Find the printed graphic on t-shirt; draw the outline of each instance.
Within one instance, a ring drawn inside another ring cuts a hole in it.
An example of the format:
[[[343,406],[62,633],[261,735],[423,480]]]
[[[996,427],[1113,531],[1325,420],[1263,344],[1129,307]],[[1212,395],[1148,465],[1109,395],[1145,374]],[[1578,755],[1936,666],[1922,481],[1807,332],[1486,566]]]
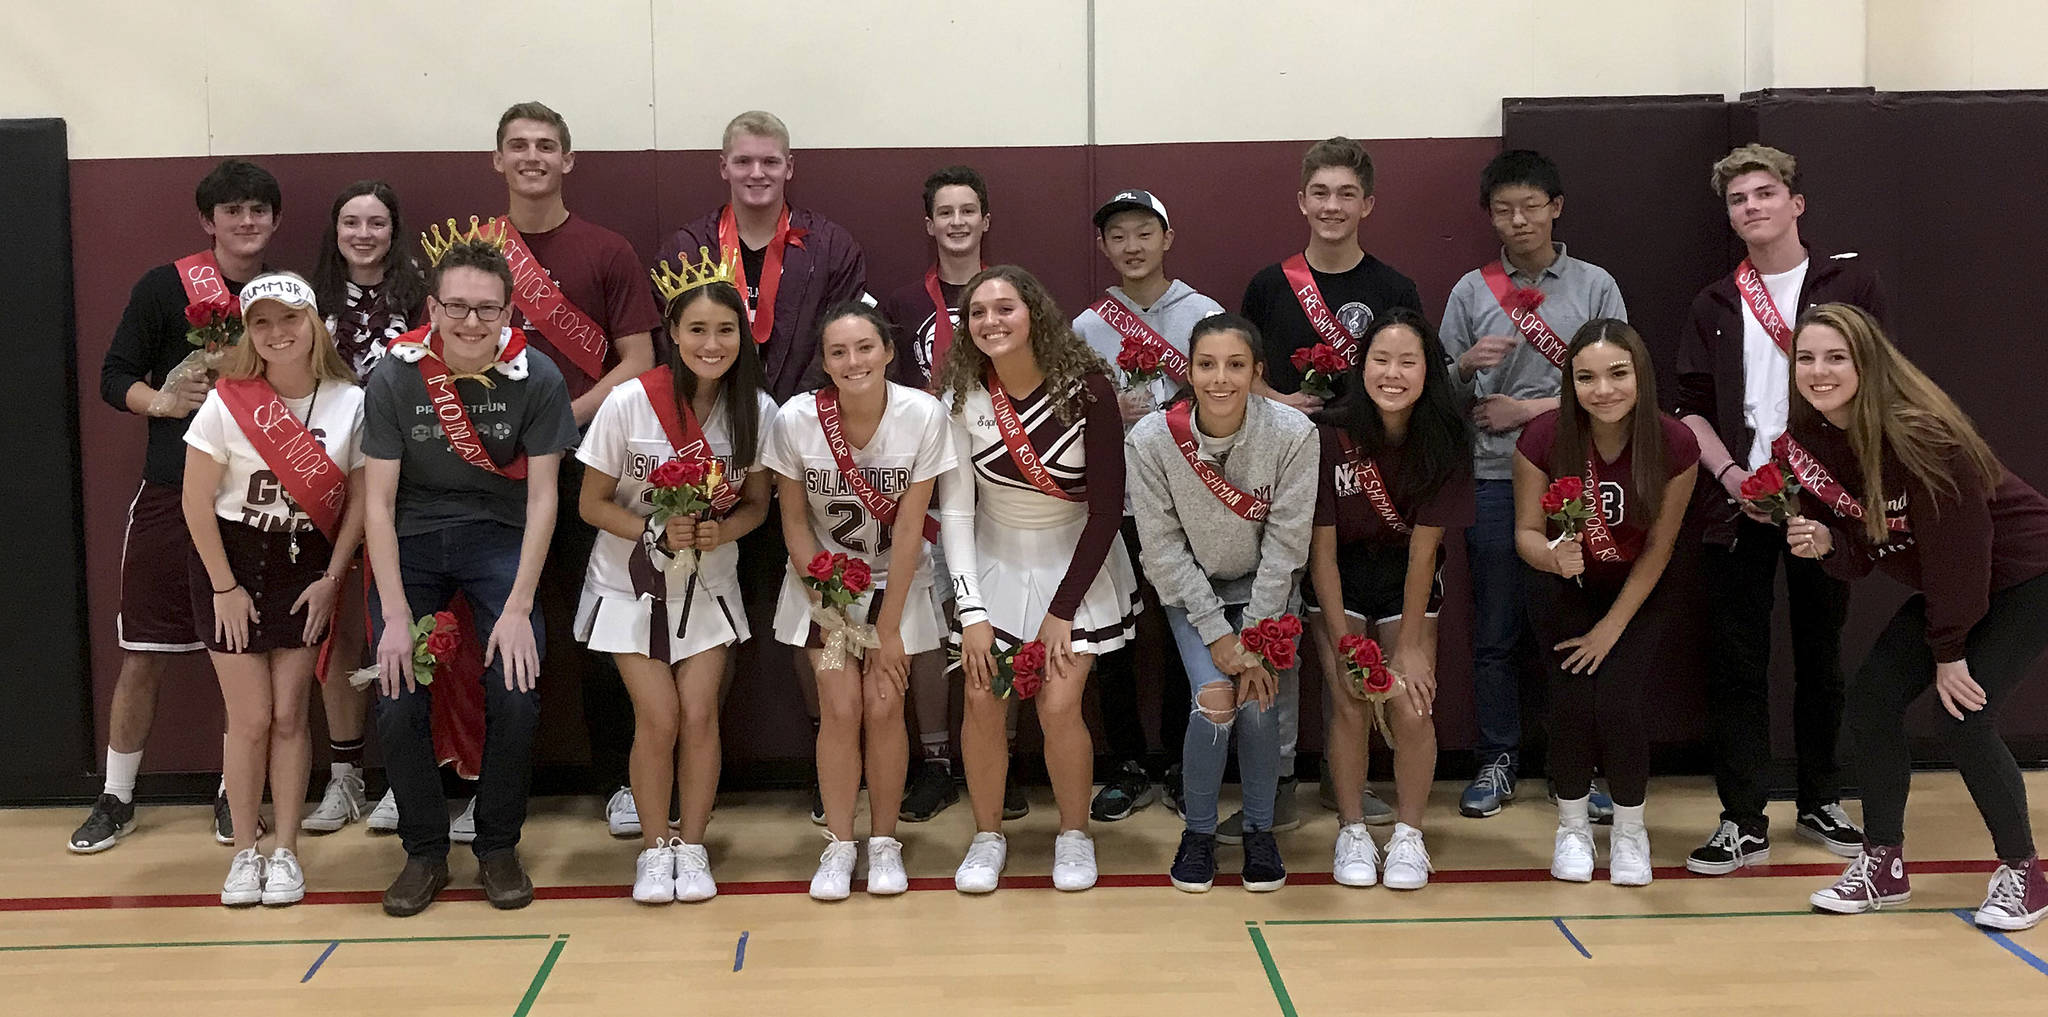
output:
[[[249,478],[239,521],[262,532],[286,532],[311,528],[311,518],[290,499],[273,471],[266,468],[252,473]],[[327,434],[325,428],[309,428],[310,437],[324,445]],[[281,504],[285,506],[288,517],[280,517],[267,509]]]
[[[1354,339],[1362,339],[1370,328],[1375,316],[1371,308],[1362,302],[1352,301],[1344,304],[1337,309],[1336,314],[1338,321]]]
[[[1616,481],[1602,479],[1599,484],[1599,495],[1602,515],[1610,527],[1618,527],[1625,524],[1627,507],[1624,485]]]
[[[417,443],[445,443],[446,435],[431,404],[415,403],[414,418],[428,418],[424,421],[417,421],[408,429],[408,438]],[[511,423],[503,418],[475,423],[474,429],[478,436],[506,440],[514,437]],[[473,422],[486,415],[507,413],[509,409],[507,403],[486,397],[484,402],[465,402],[464,408]]]

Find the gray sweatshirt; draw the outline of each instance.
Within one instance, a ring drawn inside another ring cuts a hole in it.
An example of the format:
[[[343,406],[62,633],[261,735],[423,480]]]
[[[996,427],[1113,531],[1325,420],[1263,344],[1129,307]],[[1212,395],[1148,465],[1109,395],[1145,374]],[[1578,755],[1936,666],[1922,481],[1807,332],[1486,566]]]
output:
[[[1188,341],[1193,328],[1201,319],[1221,311],[1222,307],[1214,300],[1203,295],[1177,278],[1150,308],[1141,308],[1117,286],[1108,287],[1107,293],[1125,305],[1135,316],[1155,330],[1171,345],[1185,355],[1188,351]],[[1073,321],[1074,331],[1113,367],[1123,344],[1122,336],[1088,306]],[[1171,379],[1162,378],[1151,386],[1156,401],[1163,407],[1180,386]]]
[[[1244,605],[1247,623],[1291,612],[1297,604],[1298,578],[1307,560],[1318,488],[1320,445],[1310,418],[1284,405],[1256,395],[1249,398],[1245,420],[1224,458],[1221,473],[1233,486],[1270,501],[1270,513],[1264,522],[1250,522],[1222,503],[1199,479],[1172,439],[1163,411],[1150,414],[1133,427],[1128,458],[1128,484],[1141,543],[1141,567],[1165,604],[1182,608],[1204,642],[1212,642],[1233,632],[1224,615],[1225,605]],[[1204,441],[1204,459],[1216,443]]]

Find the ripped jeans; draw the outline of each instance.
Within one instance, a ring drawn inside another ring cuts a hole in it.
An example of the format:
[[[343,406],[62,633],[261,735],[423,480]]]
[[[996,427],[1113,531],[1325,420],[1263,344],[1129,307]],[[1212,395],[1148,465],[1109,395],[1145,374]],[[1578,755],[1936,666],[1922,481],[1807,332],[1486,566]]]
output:
[[[1183,774],[1187,831],[1213,835],[1218,824],[1218,802],[1232,730],[1236,730],[1245,831],[1272,829],[1280,755],[1278,708],[1263,710],[1255,699],[1217,717],[1203,710],[1204,686],[1221,683],[1234,707],[1237,689],[1232,679],[1215,668],[1209,649],[1180,608],[1169,605],[1163,609],[1189,681],[1193,706],[1183,743]],[[1242,622],[1243,605],[1228,606],[1224,614],[1234,629]],[[1291,672],[1279,677],[1283,684],[1294,676]]]

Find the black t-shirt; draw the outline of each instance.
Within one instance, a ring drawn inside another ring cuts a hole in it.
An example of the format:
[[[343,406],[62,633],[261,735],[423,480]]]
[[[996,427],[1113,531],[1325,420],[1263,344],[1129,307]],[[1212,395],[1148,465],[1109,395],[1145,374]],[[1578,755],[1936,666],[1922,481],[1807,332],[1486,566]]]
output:
[[[926,388],[941,366],[932,363],[938,312],[921,278],[886,295],[878,309],[894,327],[894,358],[888,372],[890,380],[915,388]],[[947,328],[958,327],[959,304],[964,285],[941,282],[939,290],[949,309]]]
[[[765,267],[766,247],[756,248],[748,246],[742,241],[740,245],[741,249],[742,266],[747,284],[744,296],[750,311],[757,307],[762,276]]]
[[[135,285],[102,365],[100,388],[103,400],[118,410],[129,413],[125,395],[136,381],[160,388],[168,374],[195,349],[185,338],[190,325],[183,314],[189,302],[174,265],[167,264],[148,270]],[[182,483],[186,449],[183,439],[190,420],[190,416],[179,418],[149,417],[148,438],[143,477],[146,482],[176,486]],[[244,282],[221,278],[229,293],[238,296]]]
[[[1288,359],[1296,351],[1321,341],[1294,295],[1278,262],[1259,271],[1247,284],[1240,313],[1258,327],[1262,335],[1266,360],[1265,375],[1267,383],[1279,393],[1298,392],[1302,375]],[[1319,291],[1341,325],[1356,339],[1362,339],[1374,321],[1394,307],[1406,307],[1421,313],[1421,299],[1414,281],[1367,253],[1353,269],[1336,275],[1310,269]]]

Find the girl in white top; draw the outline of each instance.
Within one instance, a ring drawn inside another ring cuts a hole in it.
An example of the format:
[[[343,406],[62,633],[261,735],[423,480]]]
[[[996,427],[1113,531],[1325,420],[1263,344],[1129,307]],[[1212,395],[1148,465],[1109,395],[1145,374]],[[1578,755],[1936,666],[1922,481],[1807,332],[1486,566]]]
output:
[[[310,764],[307,707],[320,640],[331,622],[340,586],[362,536],[362,498],[356,474],[362,465],[363,394],[326,333],[309,284],[291,273],[270,273],[249,282],[240,295],[246,335],[227,355],[219,385],[207,397],[188,430],[182,504],[200,564],[189,571],[196,618],[200,618],[226,706],[227,724],[223,768],[237,848],[220,898],[225,905],[290,904],[303,898],[305,882],[295,851]],[[276,847],[267,858],[258,850],[258,815],[267,776],[275,805]],[[300,505],[316,497],[313,515]]]
[[[810,649],[821,709],[816,748],[818,775],[829,841],[809,891],[819,901],[847,898],[856,859],[854,817],[863,771],[868,782],[871,823],[867,890],[871,895],[899,894],[908,888],[899,843],[894,837],[909,757],[903,709],[910,656],[940,647],[940,624],[928,589],[932,579],[924,550],[926,518],[937,478],[955,467],[943,405],[930,394],[886,381],[886,370],[894,355],[890,325],[868,304],[848,301],[829,310],[821,320],[820,357],[830,384],[816,393],[798,394],[781,407],[762,456],[774,473],[790,565],[779,597],[775,625],[777,641]],[[879,645],[835,670],[823,668],[821,634],[811,615],[818,598],[798,577],[821,550],[867,563],[873,587],[846,609],[856,622],[874,626]]]
[[[1047,649],[1046,681],[1035,699],[1061,824],[1054,846],[1053,884],[1063,890],[1086,890],[1097,880],[1093,844],[1086,830],[1092,786],[1093,745],[1080,708],[1094,656],[1117,649],[1132,637],[1140,604],[1136,579],[1120,534],[1124,508],[1124,434],[1116,395],[1103,360],[1078,338],[1038,280],[1020,268],[1004,265],[982,271],[961,295],[970,342],[953,343],[940,382],[949,395],[959,468],[946,486],[941,518],[946,562],[953,575],[967,687],[962,745],[977,832],[956,875],[956,889],[973,894],[994,891],[1007,856],[1000,817],[1007,765],[1005,722],[1008,704],[992,692],[997,645],[1009,652],[1035,639]]]
[[[745,305],[731,282],[714,281],[678,293],[669,303],[666,320],[672,338],[666,364],[616,387],[601,404],[576,455],[587,468],[578,505],[583,519],[598,529],[575,622],[575,636],[595,651],[612,653],[632,701],[636,720],[630,763],[631,786],[640,816],[663,817],[679,783],[682,808],[679,837],[666,841],[662,822],[645,822],[633,893],[640,903],[695,902],[716,895],[704,840],[720,774],[719,694],[730,646],[751,636],[739,595],[736,541],[765,521],[772,489],[758,455],[775,411],[755,345],[744,333]],[[672,458],[698,458],[716,456],[729,488],[700,518],[677,516],[654,528],[651,473]],[[668,571],[676,553],[695,554],[694,576]]]

